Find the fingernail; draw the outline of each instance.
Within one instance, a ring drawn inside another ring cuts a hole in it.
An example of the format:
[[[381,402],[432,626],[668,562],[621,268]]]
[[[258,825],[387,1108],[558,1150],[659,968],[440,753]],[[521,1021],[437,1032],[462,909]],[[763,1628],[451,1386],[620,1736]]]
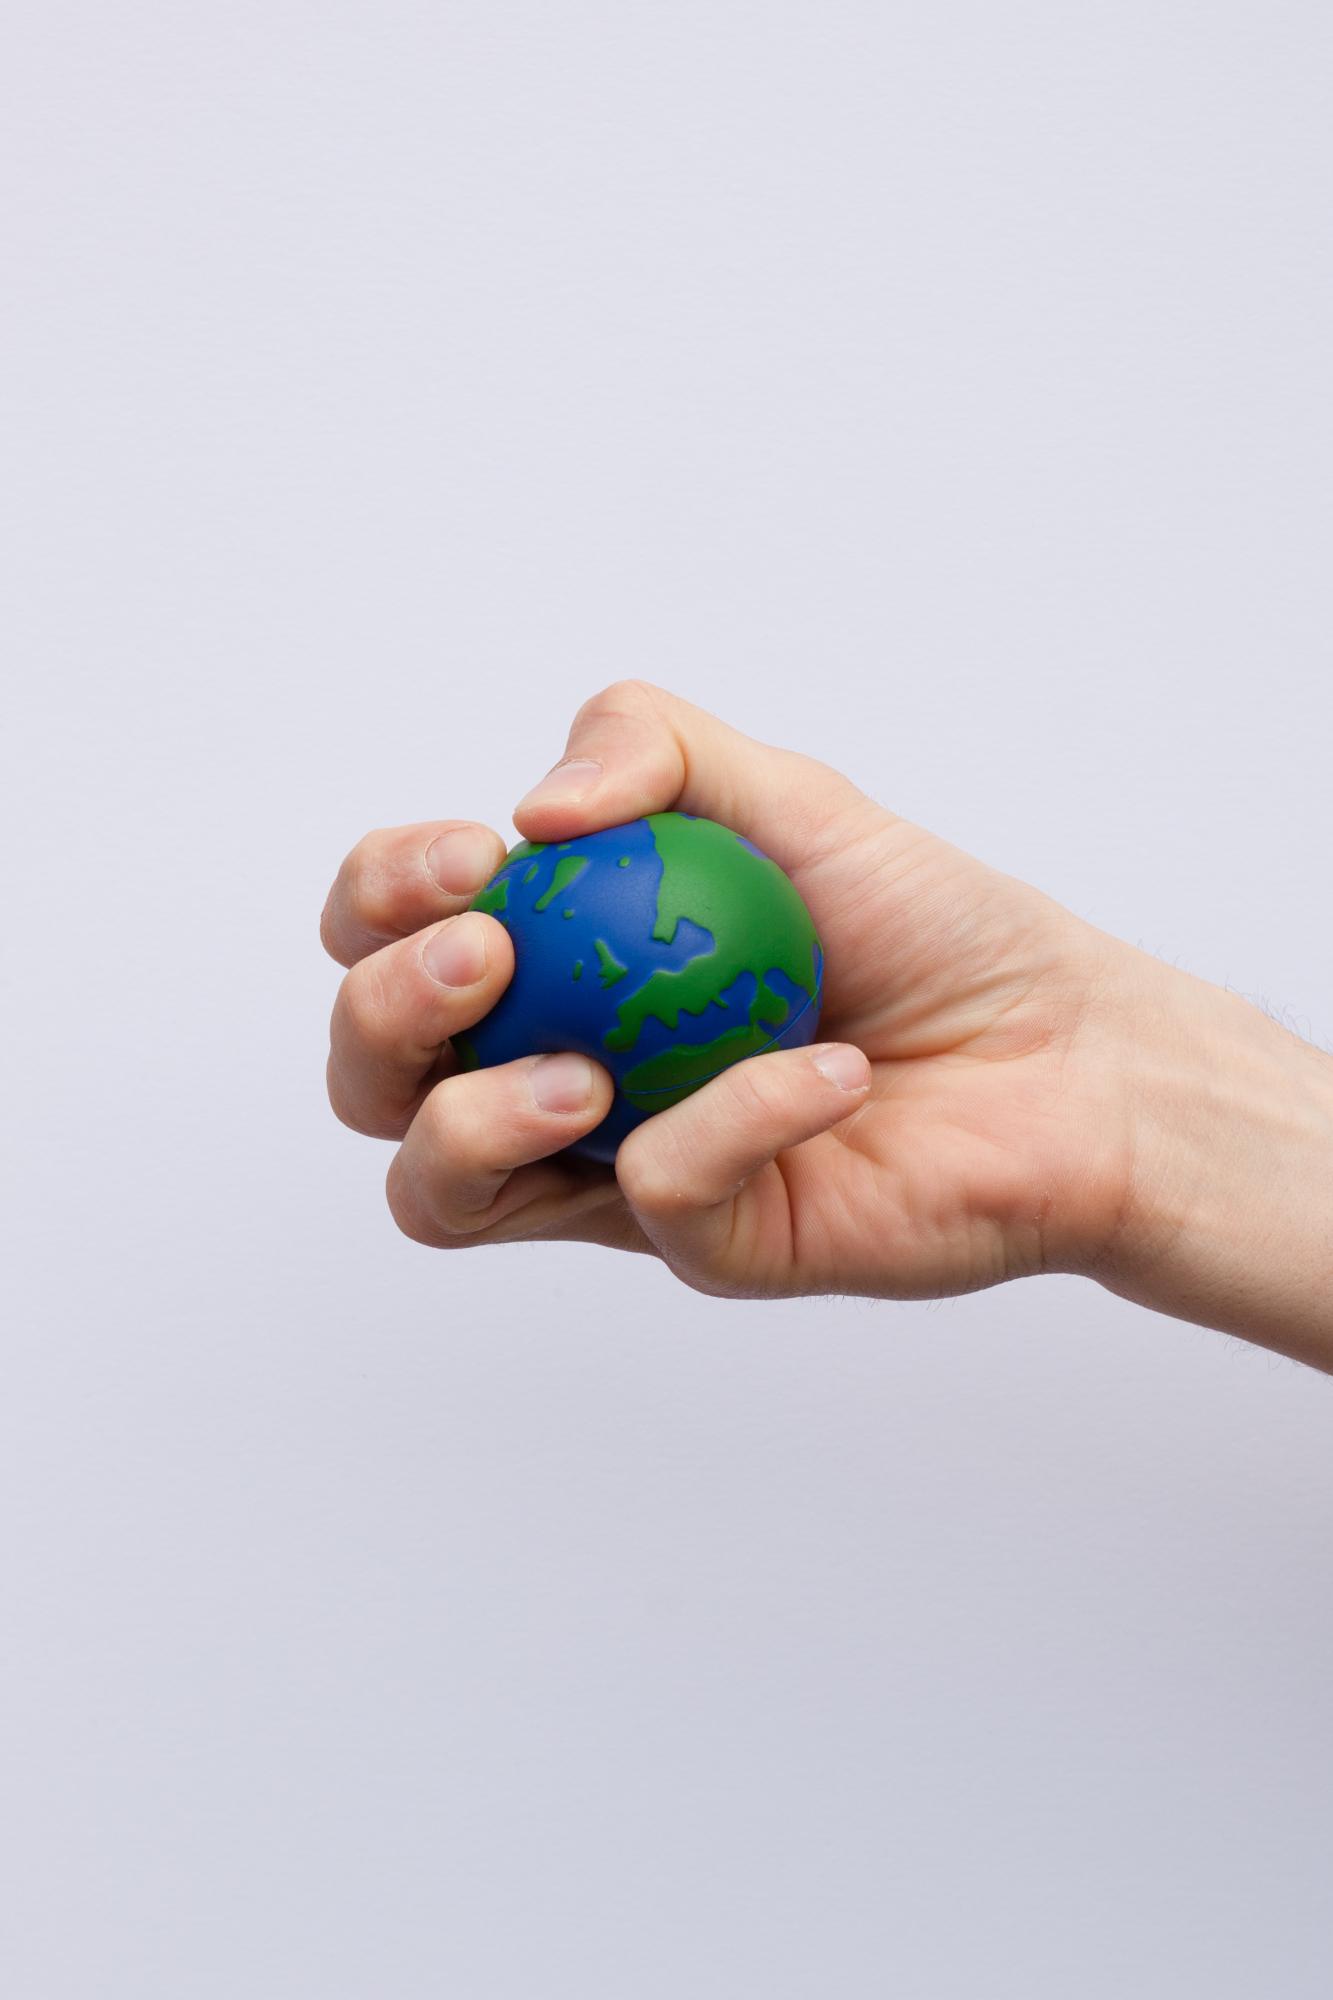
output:
[[[450,830],[436,837],[426,852],[426,865],[437,884],[448,893],[461,895],[479,889],[490,873],[493,845],[485,833],[477,827],[466,826]]]
[[[476,983],[483,975],[486,965],[486,944],[483,924],[464,916],[451,921],[427,940],[422,953],[423,962],[430,976],[443,986],[460,987]]]
[[[815,1068],[841,1090],[850,1091],[864,1089],[869,1083],[869,1064],[864,1054],[854,1046],[843,1044],[824,1047],[814,1052],[812,1058]]]
[[[581,1055],[566,1052],[539,1058],[530,1071],[530,1083],[534,1099],[540,1109],[553,1112],[573,1112],[585,1108],[590,1098],[593,1082],[592,1064]]]
[[[603,766],[598,760],[575,758],[560,763],[523,796],[515,808],[515,812],[536,804],[573,803],[581,800],[593,789],[603,774]]]

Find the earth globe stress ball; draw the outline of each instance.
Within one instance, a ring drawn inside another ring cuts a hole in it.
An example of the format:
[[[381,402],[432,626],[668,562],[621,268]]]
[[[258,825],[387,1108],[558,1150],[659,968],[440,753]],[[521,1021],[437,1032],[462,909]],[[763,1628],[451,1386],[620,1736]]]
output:
[[[810,914],[786,872],[744,837],[705,817],[670,810],[559,843],[519,842],[471,905],[504,923],[513,940],[516,969],[492,1011],[452,1042],[465,1069],[483,1068],[541,1052],[577,1051],[604,1065],[616,1082],[614,1100],[604,1120],[565,1151],[609,1164],[626,1134],[650,1115],[679,1101],[733,1063],[768,1050],[810,1044],[818,1024],[824,957]]]

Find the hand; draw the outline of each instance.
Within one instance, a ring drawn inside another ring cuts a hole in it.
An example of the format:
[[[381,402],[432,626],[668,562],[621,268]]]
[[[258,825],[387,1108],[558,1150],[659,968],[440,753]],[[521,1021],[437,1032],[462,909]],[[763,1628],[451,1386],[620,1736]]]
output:
[[[602,1119],[612,1099],[609,1073],[579,1056],[550,1056],[464,1073],[447,1041],[489,1011],[513,973],[513,944],[501,923],[464,906],[501,863],[507,844],[494,830],[452,820],[370,835],[345,861],[323,915],[324,942],[349,971],[334,1007],[328,1087],[336,1112],[358,1130],[403,1141],[388,1171],[389,1206],[406,1234],[439,1247],[559,1237],[654,1254],[695,1290],[739,1299],[828,1292],[905,1299],[961,1293],[1040,1271],[1083,1272],[1168,1311],[1185,1310],[1170,1295],[1190,1212],[1181,1152],[1138,1081],[1175,1063],[1188,1098],[1193,1024],[1232,1002],[1253,1030],[1282,1035],[1251,1008],[1098,931],[1047,897],[897,816],[821,761],[754,741],[665,689],[631,680],[604,689],[577,712],[563,759],[513,811],[521,836],[550,843],[677,805],[746,834],[790,874],[811,911],[827,957],[819,1045],[746,1059],[629,1133],[612,1168],[556,1154]]]
[[[339,1116],[361,1131],[404,1140],[388,1176],[392,1210],[407,1234],[442,1246],[548,1235],[654,1252],[696,1289],[744,1297],[832,1291],[913,1298],[972,1289],[1027,1272],[1066,1266],[1113,1213],[1128,1151],[1096,1003],[1102,980],[1102,939],[1051,900],[892,814],[822,762],[755,742],[666,690],[631,681],[608,688],[579,709],[562,763],[514,810],[523,837],[550,842],[676,805],[744,832],[790,873],[812,913],[827,956],[820,1046],[749,1058],[632,1132],[611,1168],[551,1156],[598,1122],[610,1104],[612,1081],[602,1067],[562,1056],[461,1073],[447,1042],[492,1007],[513,972],[512,940],[493,917],[459,913],[507,851],[498,832],[447,821],[368,836],[343,865],[323,916],[325,944],[351,970],[333,1011],[330,1093]]]

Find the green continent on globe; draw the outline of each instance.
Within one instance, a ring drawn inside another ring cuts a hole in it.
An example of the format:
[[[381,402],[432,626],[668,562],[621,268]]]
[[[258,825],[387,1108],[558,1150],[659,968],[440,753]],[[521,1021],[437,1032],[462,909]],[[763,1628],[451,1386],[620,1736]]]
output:
[[[603,939],[597,938],[593,940],[599,963],[599,975],[601,986],[605,989],[627,976],[629,968],[618,960]]]
[[[585,856],[569,855],[557,862],[550,883],[534,905],[535,911],[544,911],[561,891],[572,884],[589,866],[589,858]]]
[[[752,851],[732,832],[710,820],[666,812],[646,818],[662,863],[653,936],[670,944],[682,916],[712,934],[713,946],[676,970],[658,969],[617,1008],[618,1024],[603,1037],[606,1047],[618,1051],[631,1049],[649,1015],[675,1030],[683,1013],[700,1014],[740,977],[748,970],[757,984],[744,1021],[703,1043],[679,1043],[631,1067],[621,1079],[621,1089],[637,1109],[661,1109],[687,1095],[700,1082],[736,1060],[763,1050],[786,1021],[790,1003],[765,982],[768,969],[777,969],[815,1001],[817,933],[793,884],[775,862]],[[755,937],[767,941],[762,953],[746,947]]]

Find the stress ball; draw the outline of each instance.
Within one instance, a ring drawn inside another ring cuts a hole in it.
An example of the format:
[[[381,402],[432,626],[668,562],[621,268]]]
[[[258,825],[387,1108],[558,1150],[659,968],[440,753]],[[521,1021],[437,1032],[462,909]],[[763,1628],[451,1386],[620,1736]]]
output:
[[[791,880],[775,862],[744,837],[705,817],[668,810],[560,843],[519,842],[470,905],[504,923],[513,941],[516,970],[492,1011],[452,1042],[465,1069],[491,1066],[536,1053],[577,1050],[603,1065],[615,1079],[615,1096],[605,1119],[565,1151],[608,1164],[627,1133],[649,1116],[681,1100],[733,1063],[772,1049],[809,1044],[818,1025],[824,957],[810,914]]]

